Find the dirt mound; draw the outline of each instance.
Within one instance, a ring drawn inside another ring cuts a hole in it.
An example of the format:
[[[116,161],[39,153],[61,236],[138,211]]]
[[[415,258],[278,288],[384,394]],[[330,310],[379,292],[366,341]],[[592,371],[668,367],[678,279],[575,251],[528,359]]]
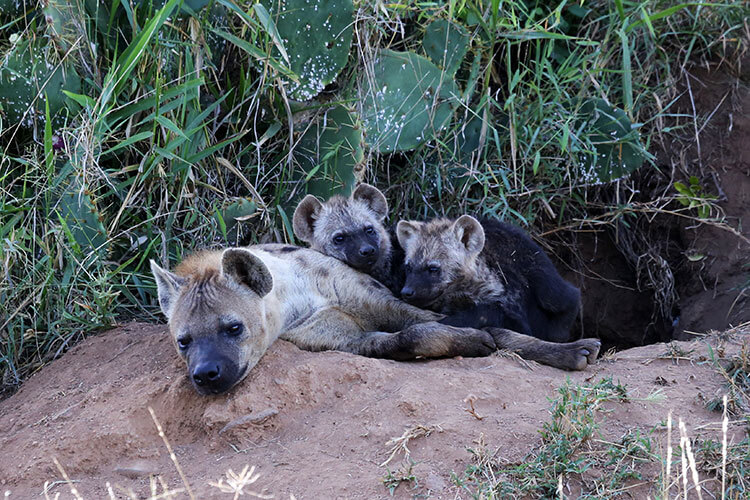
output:
[[[381,466],[389,457],[392,448],[384,443],[410,429],[426,435],[408,442],[417,487],[401,486],[394,493],[404,497],[430,493],[436,498],[470,496],[453,482],[451,473],[461,474],[472,461],[469,451],[480,439],[510,461],[520,461],[540,443],[539,429],[549,417],[550,400],[568,376],[575,385],[610,377],[628,387],[629,402],[614,403],[602,429],[603,435],[616,436],[631,428],[651,429],[663,422],[669,410],[694,427],[720,421],[720,414],[707,411],[704,403],[721,391],[723,380],[706,360],[708,343],[702,340],[672,348],[659,344],[621,352],[581,373],[567,373],[544,366],[524,364],[510,355],[470,359],[450,359],[408,363],[366,358],[337,352],[310,353],[278,340],[244,382],[227,395],[205,398],[193,392],[164,326],[130,324],[89,339],[37,373],[15,395],[0,404],[0,480],[12,499],[39,496],[45,482],[62,479],[52,460],[56,457],[85,498],[105,498],[108,483],[148,496],[150,474],[159,474],[173,488],[183,486],[147,409],[152,407],[197,498],[223,498],[227,496],[207,483],[220,479],[229,468],[239,472],[245,465],[256,465],[261,476],[252,487],[284,498],[380,498],[390,496],[382,480],[389,470],[397,469],[404,453],[398,450],[388,467]],[[737,334],[721,348],[728,354],[738,351],[748,336]],[[57,483],[51,491],[69,495],[67,485]],[[663,400],[643,401],[660,388]]]

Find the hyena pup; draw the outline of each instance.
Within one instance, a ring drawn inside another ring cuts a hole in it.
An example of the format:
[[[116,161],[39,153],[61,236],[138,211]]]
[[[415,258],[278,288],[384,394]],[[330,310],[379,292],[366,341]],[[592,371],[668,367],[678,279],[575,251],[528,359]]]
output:
[[[453,316],[448,322],[465,326],[499,326],[551,342],[569,342],[572,325],[579,311],[580,291],[561,277],[544,251],[521,228],[492,219],[480,221],[465,214],[455,220],[440,218],[428,222],[400,221],[397,227],[397,237],[405,252],[405,283],[400,296],[408,302],[417,306]]]
[[[386,197],[376,188],[364,183],[358,186],[348,198],[336,195],[324,202],[319,201],[314,195],[307,195],[296,208],[293,217],[293,227],[296,237],[309,244],[311,248],[342,261],[360,271],[368,274],[387,286],[396,295],[403,285],[403,271],[399,268],[403,261],[403,252],[396,238],[393,228],[389,229],[383,224],[388,212]]]
[[[570,327],[578,311],[579,291],[562,280],[545,254],[520,229],[497,222],[488,221],[487,241],[488,255],[511,255],[510,259],[486,261],[481,272],[475,268],[476,260],[466,255],[466,264],[475,270],[470,286],[463,273],[442,274],[443,279],[454,277],[456,281],[451,288],[454,293],[448,293],[440,300],[426,300],[418,305],[449,315],[442,323],[460,327],[491,328],[496,342],[519,352],[523,357],[565,369],[582,369],[598,355],[599,340],[587,339],[560,346],[551,346],[546,343],[528,342],[528,335],[557,342],[568,342]],[[294,216],[295,234],[318,251],[335,257],[369,274],[388,286],[396,294],[406,291],[407,299],[419,303],[427,288],[405,287],[404,253],[393,231],[389,233],[382,224],[388,211],[385,197],[374,187],[363,184],[348,198],[336,196],[323,203],[310,195],[299,204]],[[543,297],[552,297],[545,309],[560,309],[555,294],[568,292],[570,305],[562,315],[553,314],[552,323],[558,323],[560,327],[546,325],[541,306],[533,302],[526,304],[521,300],[532,296],[514,287],[518,283],[540,283],[536,277],[546,274],[560,279],[549,283],[559,285],[560,291],[540,292]],[[536,267],[524,259],[524,267],[514,267],[506,272],[503,265],[521,265],[519,252],[536,255]],[[363,263],[359,258],[363,239],[366,250],[375,247],[377,256]],[[514,279],[521,275],[507,290],[496,277],[511,274]],[[478,252],[485,249],[484,229],[481,235],[475,234],[474,244],[478,244]],[[377,236],[377,244],[365,237],[370,228]],[[439,285],[431,292],[441,296],[443,290]],[[521,330],[522,334],[517,336],[504,328]],[[445,231],[446,242],[452,240],[451,232]],[[482,286],[477,286],[476,279],[486,278]],[[506,241],[507,232],[515,237]],[[345,233],[344,239],[335,239]],[[415,273],[412,265],[409,275]],[[384,238],[390,234],[390,242]],[[414,243],[413,250],[420,246]]]
[[[152,259],[151,266],[157,285],[160,308],[166,317],[178,352],[187,364],[189,378],[197,391],[203,394],[216,394],[225,392],[245,377],[277,338],[289,340],[301,348],[314,351],[333,349],[369,356],[402,360],[423,357],[468,356],[485,356],[497,349],[492,335],[485,331],[468,328],[458,328],[436,322],[442,315],[419,309],[395,298],[382,284],[339,261],[315,251],[286,245],[259,245],[196,254],[182,262],[173,273],[161,268]]]

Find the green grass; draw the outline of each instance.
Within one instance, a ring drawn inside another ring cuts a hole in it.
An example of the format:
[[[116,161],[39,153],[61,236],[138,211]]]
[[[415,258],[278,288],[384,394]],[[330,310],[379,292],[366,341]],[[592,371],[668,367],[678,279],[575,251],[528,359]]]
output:
[[[476,499],[537,498],[588,498],[595,499],[628,498],[647,494],[656,499],[682,498],[684,477],[691,489],[695,486],[689,471],[686,476],[681,469],[681,463],[691,454],[705,488],[721,491],[721,480],[725,478],[723,499],[747,498],[747,474],[750,463],[750,440],[746,438],[738,443],[728,443],[726,451],[722,449],[722,441],[711,438],[689,436],[681,429],[679,435],[670,420],[652,429],[631,428],[617,439],[605,439],[603,430],[607,424],[607,413],[620,410],[618,403],[628,403],[627,389],[607,378],[595,383],[575,385],[568,381],[558,389],[559,396],[553,401],[549,418],[540,431],[540,443],[534,443],[532,452],[518,462],[510,462],[502,457],[502,449],[492,453],[488,443],[470,451],[474,460],[461,474],[453,474],[453,481],[462,492]],[[664,442],[670,435],[674,443],[676,435],[680,444],[672,447],[670,456]],[[691,445],[683,449],[682,437]],[[726,475],[721,471],[724,463]]]
[[[172,264],[194,248],[270,240],[293,240],[287,219],[306,186],[294,155],[300,136],[336,102],[356,108],[363,102],[363,83],[380,48],[421,52],[424,29],[438,17],[463,25],[470,35],[470,50],[454,77],[461,93],[448,127],[414,150],[384,155],[368,148],[356,175],[385,189],[395,216],[416,217],[477,211],[537,227],[574,227],[593,220],[599,226],[649,216],[650,207],[668,206],[697,219],[707,210],[681,205],[670,176],[658,169],[651,154],[663,143],[688,139],[697,124],[674,110],[680,82],[689,65],[721,60],[730,68],[747,47],[743,24],[749,7],[738,3],[701,4],[658,1],[535,2],[530,0],[453,0],[445,3],[359,2],[355,5],[355,39],[346,68],[317,98],[304,102],[289,101],[277,75],[291,77],[272,24],[250,1],[216,0],[193,15],[176,16],[177,1],[165,3],[72,0],[62,3],[66,21],[54,32],[39,12],[21,13],[0,9],[0,54],[7,55],[21,41],[28,41],[42,62],[69,67],[81,78],[81,91],[67,94],[68,107],[52,119],[45,119],[45,105],[27,109],[28,127],[8,122],[9,100],[0,100],[0,297],[0,373],[3,391],[13,391],[25,378],[85,336],[129,318],[158,320],[154,286],[146,265],[149,258]],[[646,163],[629,179],[594,187],[578,166],[601,142],[587,124],[586,103],[589,98],[604,99],[638,129],[626,138]],[[321,153],[319,177],[335,171]],[[712,203],[709,193],[701,193],[701,208]],[[685,182],[694,172],[677,172]],[[37,92],[36,101],[44,104],[44,91]]]

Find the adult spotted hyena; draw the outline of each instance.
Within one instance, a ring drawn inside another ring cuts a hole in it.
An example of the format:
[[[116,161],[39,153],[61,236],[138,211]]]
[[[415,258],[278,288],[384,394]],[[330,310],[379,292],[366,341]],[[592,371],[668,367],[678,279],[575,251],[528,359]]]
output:
[[[488,326],[503,327],[548,341],[565,342],[570,341],[570,330],[579,310],[580,291],[561,277],[544,251],[520,228],[490,218],[481,222],[470,216],[464,215],[455,220],[440,218],[429,222],[401,221],[397,227],[398,239],[405,252],[405,282],[401,292],[401,298],[414,305],[449,315],[449,324],[480,327]]]
[[[553,344],[507,330],[497,329],[491,333],[473,328],[459,328],[437,322],[442,315],[416,308],[397,299],[380,283],[339,261],[312,250],[282,245],[259,245],[250,247],[199,253],[187,259],[172,273],[151,262],[151,267],[157,284],[160,307],[166,317],[179,354],[186,362],[190,379],[197,391],[203,394],[218,394],[226,391],[242,379],[277,338],[289,340],[301,348],[314,351],[333,349],[369,356],[404,360],[422,357],[483,356],[493,352],[497,347],[513,349],[532,359],[550,359],[553,365],[570,369],[584,369],[588,350],[577,343]]]
[[[350,197],[334,196],[324,202],[309,194],[298,204],[293,217],[293,227],[296,237],[309,244],[311,248],[342,261],[360,271],[368,274],[387,286],[392,292],[397,293],[403,285],[403,272],[400,268],[403,258],[403,253],[395,237],[395,231],[386,227],[384,223],[388,210],[386,198],[377,188],[363,183],[356,188]]]
[[[277,338],[289,340],[304,349],[315,351],[333,349],[369,356],[405,360],[419,357],[484,356],[496,349],[493,337],[485,331],[457,328],[435,322],[441,315],[416,308],[397,299],[380,283],[337,260],[308,249],[282,245],[260,245],[195,254],[180,264],[173,274],[150,261],[157,285],[160,306],[167,319],[179,353],[187,363],[189,376],[198,391],[205,394],[224,392],[241,380]]]

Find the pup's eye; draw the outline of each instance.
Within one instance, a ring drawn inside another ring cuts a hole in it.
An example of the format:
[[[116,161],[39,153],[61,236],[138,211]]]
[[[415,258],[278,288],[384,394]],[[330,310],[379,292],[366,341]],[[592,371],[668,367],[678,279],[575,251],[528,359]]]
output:
[[[430,274],[436,274],[440,272],[440,267],[438,266],[432,265],[427,267],[427,269]]]
[[[333,237],[333,240],[335,244],[340,244],[344,242],[345,238],[345,236],[341,234],[340,234]]]
[[[226,333],[231,336],[237,336],[241,334],[243,330],[243,325],[240,323],[234,323],[226,327]]]
[[[373,227],[371,226],[369,226],[365,228],[365,233],[369,235],[371,235],[375,233],[375,231]]]
[[[177,339],[177,341],[179,348],[183,350],[187,348],[191,343],[192,339],[188,334]]]

